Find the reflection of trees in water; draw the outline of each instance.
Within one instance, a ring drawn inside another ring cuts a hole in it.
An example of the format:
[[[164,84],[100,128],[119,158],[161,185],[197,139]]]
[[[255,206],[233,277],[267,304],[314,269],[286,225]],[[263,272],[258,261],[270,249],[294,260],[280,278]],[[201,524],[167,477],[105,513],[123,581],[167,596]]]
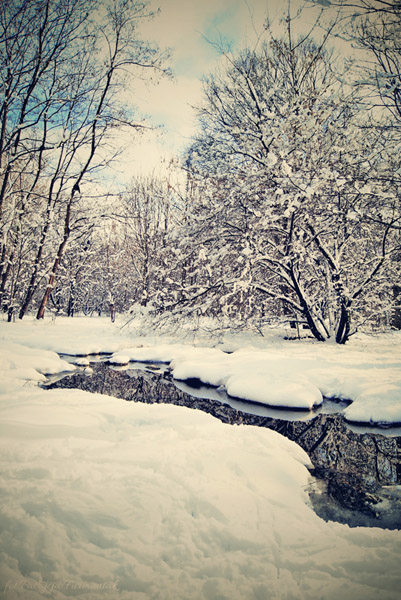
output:
[[[320,414],[309,421],[287,421],[243,412],[215,400],[193,397],[177,389],[174,384],[161,374],[144,371],[116,371],[100,363],[93,366],[93,375],[88,377],[79,373],[56,382],[51,387],[79,388],[87,391],[101,393],[128,400],[149,403],[170,403],[204,411],[229,424],[245,424],[270,428],[294,441],[308,453],[314,466],[313,474],[324,483],[325,490],[345,511],[352,510],[362,514],[360,521],[353,519],[353,524],[380,524],[381,513],[377,511],[377,503],[384,499],[388,502],[386,491],[381,487],[401,483],[401,437],[388,437],[369,433],[359,434],[348,429],[340,416]],[[311,494],[318,513],[341,520],[347,520],[345,516],[336,515],[322,505],[322,495]],[[401,511],[399,516],[386,522],[386,526],[401,528]]]
[[[309,455],[316,468],[331,470],[346,473],[355,473],[364,481],[365,485],[374,488],[377,483],[382,485],[395,484],[401,480],[401,438],[392,438],[370,433],[360,434],[354,433],[346,427],[342,418],[336,415],[319,415],[308,423],[298,422],[280,422],[274,429],[289,438],[297,442]]]
[[[401,515],[397,500],[390,495],[382,486],[394,485],[401,481],[401,437],[393,438],[371,433],[357,434],[348,429],[339,415],[320,415],[310,422],[281,422],[273,428],[287,437],[297,442],[309,455],[314,465],[313,475],[325,481],[325,488],[329,496],[345,509],[359,512],[365,516],[358,520],[353,519],[354,524],[379,524],[383,517],[378,508],[379,502],[384,501],[392,505],[397,501],[397,506],[389,506],[393,514],[383,519],[387,527],[401,527]],[[327,507],[321,506],[320,512],[327,513]]]

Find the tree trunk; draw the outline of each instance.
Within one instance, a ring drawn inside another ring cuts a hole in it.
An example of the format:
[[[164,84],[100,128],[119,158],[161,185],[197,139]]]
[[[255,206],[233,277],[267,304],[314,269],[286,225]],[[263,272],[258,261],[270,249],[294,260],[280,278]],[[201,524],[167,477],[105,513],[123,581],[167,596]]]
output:
[[[115,306],[113,302],[111,305],[110,303],[110,314],[111,322],[114,323],[115,321]]]
[[[23,319],[26,312],[34,294],[36,290],[36,282],[40,263],[42,258],[45,241],[49,225],[49,222],[47,222],[43,230],[40,242],[35,261],[26,293],[19,312],[19,319]]]
[[[336,342],[340,344],[344,344],[348,341],[350,332],[350,318],[349,307],[343,302],[341,305],[341,309],[340,318],[336,333],[336,339],[335,337]]]
[[[293,288],[299,300],[300,304],[302,308],[302,312],[306,320],[312,334],[318,341],[325,341],[325,338],[319,330],[315,323],[313,316],[299,284],[298,279],[294,271],[293,265],[292,267],[291,265],[289,270],[291,279],[293,283]]]
[[[74,283],[70,281],[70,292],[67,311],[67,316],[69,317],[73,317],[74,315],[75,288]]]
[[[401,286],[397,285],[393,285],[393,289],[394,307],[392,316],[391,317],[391,326],[396,329],[401,330]]]
[[[74,195],[74,190],[73,188],[67,207],[64,225],[64,232],[63,239],[59,247],[56,258],[53,264],[53,267],[51,272],[46,290],[43,297],[36,317],[38,320],[44,318],[44,314],[54,285],[55,278],[69,238],[70,232],[70,223],[72,203]]]
[[[14,250],[9,257],[6,269],[3,271],[1,279],[0,290],[0,302],[2,302],[2,300],[6,287],[6,283],[10,273],[13,259],[14,257]]]

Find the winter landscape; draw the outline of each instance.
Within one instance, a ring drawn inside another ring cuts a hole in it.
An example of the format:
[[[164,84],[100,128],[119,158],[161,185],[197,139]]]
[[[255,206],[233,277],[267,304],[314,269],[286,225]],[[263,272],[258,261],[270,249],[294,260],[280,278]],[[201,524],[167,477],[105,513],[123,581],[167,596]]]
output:
[[[0,494],[0,596],[6,599],[263,600],[394,600],[400,597],[401,505],[401,8],[398,0],[304,0],[172,0],[11,0],[0,4]]]

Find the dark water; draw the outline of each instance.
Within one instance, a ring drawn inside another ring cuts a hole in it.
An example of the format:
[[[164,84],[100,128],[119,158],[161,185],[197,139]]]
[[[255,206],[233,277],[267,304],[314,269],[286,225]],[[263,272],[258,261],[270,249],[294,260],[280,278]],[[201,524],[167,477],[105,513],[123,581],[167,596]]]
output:
[[[341,415],[342,404],[326,401],[320,414],[269,409],[267,407],[230,398],[217,390],[200,386],[195,382],[172,382],[168,369],[159,365],[130,364],[128,368],[120,369],[113,368],[101,362],[91,364],[93,372],[89,377],[82,369],[48,385],[48,387],[75,388],[109,395],[131,401],[150,403],[169,403],[207,412],[227,424],[243,424],[270,428],[293,440],[307,452],[314,466],[309,493],[312,506],[319,516],[327,520],[334,520],[354,526],[375,526],[401,530],[401,439],[400,430],[378,433],[371,430],[357,430],[348,427]]]

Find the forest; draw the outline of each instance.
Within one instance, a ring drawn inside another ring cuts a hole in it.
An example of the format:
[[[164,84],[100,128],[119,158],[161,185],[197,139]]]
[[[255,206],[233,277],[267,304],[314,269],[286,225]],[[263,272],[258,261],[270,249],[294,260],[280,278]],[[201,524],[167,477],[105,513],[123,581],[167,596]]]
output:
[[[167,175],[135,175],[123,189],[108,190],[107,169],[119,156],[118,140],[122,131],[130,133],[133,145],[147,123],[129,101],[128,89],[135,89],[135,78],[155,79],[172,76],[167,51],[140,37],[141,21],[158,17],[146,2],[134,0],[11,0],[0,5],[0,299],[3,318],[12,321],[33,313],[40,320],[47,314],[66,316],[126,313],[142,311],[156,323],[209,317],[227,328],[251,327],[260,330],[273,323],[286,323],[320,341],[333,340],[343,345],[359,329],[374,331],[401,327],[400,295],[401,223],[401,3],[397,0],[314,0],[320,10],[318,22],[299,35],[296,11],[286,13],[278,33],[266,22],[257,44],[233,52],[221,45],[218,69],[203,79],[203,93],[197,108],[198,130],[183,154],[172,161]]]

